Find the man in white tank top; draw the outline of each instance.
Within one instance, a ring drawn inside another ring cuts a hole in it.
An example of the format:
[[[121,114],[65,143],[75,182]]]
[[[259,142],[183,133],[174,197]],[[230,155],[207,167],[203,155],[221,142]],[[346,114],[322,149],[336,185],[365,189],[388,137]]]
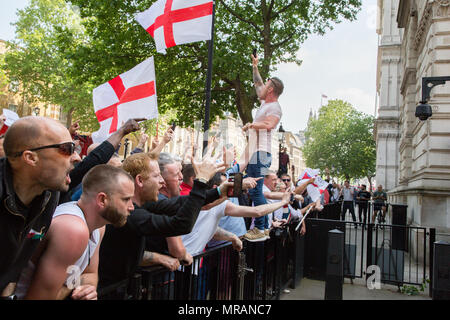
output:
[[[248,151],[250,160],[247,167],[247,173],[249,177],[257,178],[266,176],[271,165],[272,158],[271,153],[271,132],[277,128],[282,116],[282,111],[278,99],[284,89],[282,81],[275,77],[269,79],[264,83],[258,71],[258,58],[252,55],[253,77],[255,87],[258,98],[261,102],[261,106],[257,111],[253,123],[247,123],[243,128],[244,131],[249,131],[249,144],[252,148]],[[255,219],[255,227],[246,234],[245,238],[250,241],[263,241],[269,238],[269,218],[266,216]],[[262,205],[267,203],[263,193],[263,181],[259,180],[256,187],[248,191],[255,206]]]
[[[28,299],[43,299],[48,300],[70,298],[80,300],[97,300],[98,265],[100,245],[106,224],[112,224],[117,227],[123,226],[126,222],[127,217],[134,208],[132,201],[134,193],[134,182],[130,175],[121,169],[108,165],[98,165],[87,173],[82,182],[83,192],[79,201],[66,203],[57,207],[48,232],[45,239],[21,275],[16,291],[17,297]]]

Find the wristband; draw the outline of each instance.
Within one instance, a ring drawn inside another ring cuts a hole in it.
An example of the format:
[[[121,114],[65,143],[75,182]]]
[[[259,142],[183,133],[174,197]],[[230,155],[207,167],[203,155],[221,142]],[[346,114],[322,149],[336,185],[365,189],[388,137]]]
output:
[[[217,192],[218,190],[219,197],[221,197],[221,194],[220,187],[217,187]]]

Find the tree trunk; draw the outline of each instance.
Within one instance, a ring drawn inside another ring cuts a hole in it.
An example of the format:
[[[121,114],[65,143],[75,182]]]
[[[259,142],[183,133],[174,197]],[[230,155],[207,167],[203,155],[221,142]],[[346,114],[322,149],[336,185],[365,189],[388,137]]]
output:
[[[239,77],[237,79],[233,81],[233,83],[235,90],[235,100],[238,113],[244,125],[247,123],[251,123],[253,122],[252,111],[252,104],[247,94],[244,89],[240,80]]]

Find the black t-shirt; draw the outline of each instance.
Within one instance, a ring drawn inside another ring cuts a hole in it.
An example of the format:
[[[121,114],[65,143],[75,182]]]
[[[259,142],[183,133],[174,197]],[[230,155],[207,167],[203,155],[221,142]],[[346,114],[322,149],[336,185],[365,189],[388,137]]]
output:
[[[367,203],[371,196],[371,193],[367,191],[359,191],[358,193],[358,197],[362,199],[358,199],[359,202],[363,203]]]

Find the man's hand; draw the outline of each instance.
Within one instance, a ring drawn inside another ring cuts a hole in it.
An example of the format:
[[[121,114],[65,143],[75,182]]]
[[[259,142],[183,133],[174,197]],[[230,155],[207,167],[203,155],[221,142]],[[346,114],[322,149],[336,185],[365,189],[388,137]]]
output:
[[[179,260],[176,258],[171,257],[166,255],[162,255],[161,260],[161,265],[162,265],[171,271],[175,271],[179,268],[180,264]]]
[[[236,236],[234,236],[232,241],[232,245],[235,250],[237,251],[241,251],[243,247],[242,241]]]
[[[272,226],[275,228],[279,228],[281,227],[287,223],[287,220],[285,219],[280,219],[282,220],[277,220],[273,221]]]
[[[285,204],[285,205],[290,203],[290,200],[292,192],[290,191],[286,191],[283,195],[281,202]]]
[[[166,144],[170,142],[173,138],[174,132],[170,126],[164,135],[163,138],[164,143]]]
[[[214,175],[217,172],[224,170],[226,167],[224,163],[217,163],[217,159],[218,160],[222,154],[218,153],[213,157],[211,155],[214,149],[210,147],[203,158],[202,162],[196,162],[191,155],[190,159],[197,179],[203,179],[209,181]]]
[[[308,182],[308,184],[313,184],[315,181],[315,177],[311,178],[310,178]]]
[[[226,165],[230,165],[236,157],[236,148],[233,146],[227,149],[224,145],[223,150],[223,161]]]
[[[304,202],[304,200],[303,196],[296,194],[294,194],[294,199],[300,202]]]
[[[152,140],[152,144],[151,149],[150,151],[155,149],[159,144],[159,140],[155,137],[156,138]]]
[[[259,60],[257,56],[256,57],[252,54],[251,53],[252,65],[253,67],[257,67],[259,62]]]
[[[256,187],[259,180],[263,179],[263,177],[256,178],[250,177],[246,177],[248,178],[243,179],[242,184],[242,189],[245,190],[252,189]]]
[[[74,290],[71,297],[75,300],[97,300],[97,291],[95,286],[91,285],[81,285]]]
[[[118,148],[123,137],[132,132],[134,132],[139,130],[139,126],[138,122],[140,121],[147,120],[144,118],[139,118],[135,119],[130,119],[108,138],[107,141],[112,144],[115,149]]]
[[[78,133],[77,131],[80,129],[79,121],[75,121],[69,128],[69,133],[72,135],[74,135]]]
[[[137,147],[141,149],[143,149],[149,137],[145,132],[142,132],[140,137],[139,140]]]
[[[134,119],[130,119],[121,126],[118,131],[122,136],[122,137],[128,134],[139,130],[140,128],[138,122],[146,120],[145,118],[138,118]]]
[[[250,129],[251,125],[251,123],[247,123],[247,125],[246,123],[242,129],[244,132],[248,131]]]
[[[193,259],[192,255],[186,252],[185,256],[183,258],[180,262],[183,266],[188,266],[192,264],[193,260]]]
[[[306,234],[306,225],[304,221],[303,220],[302,226],[300,231],[300,235],[302,236]]]

